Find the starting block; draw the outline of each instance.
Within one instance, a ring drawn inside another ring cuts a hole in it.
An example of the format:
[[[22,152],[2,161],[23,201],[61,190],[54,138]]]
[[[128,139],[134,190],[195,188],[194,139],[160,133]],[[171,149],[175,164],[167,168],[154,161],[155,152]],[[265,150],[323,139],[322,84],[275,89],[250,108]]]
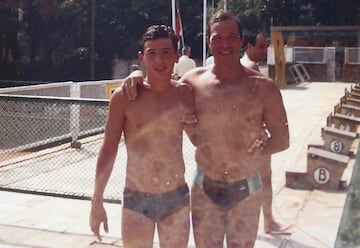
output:
[[[360,125],[359,127],[360,122],[360,118],[358,117],[346,115],[338,113],[333,114],[335,115],[330,114],[327,118],[327,126],[333,126],[334,124],[334,127],[339,129],[352,132],[356,132],[356,133],[360,132]]]
[[[334,107],[334,113],[330,113],[327,118],[326,126],[321,129],[321,135],[325,144],[317,145],[309,145],[307,153],[307,167],[305,172],[301,171],[300,172],[286,171],[286,181],[285,186],[290,188],[310,190],[318,189],[319,190],[341,190],[347,188],[347,183],[345,169],[352,167],[350,161],[354,161],[354,156],[357,152],[360,141],[360,84],[356,84],[354,89],[350,92],[345,89],[345,95],[340,98],[340,103]]]
[[[309,147],[308,151],[307,164],[307,172],[286,172],[286,181],[285,186],[291,188],[309,190],[317,189],[322,190],[338,190],[343,187],[343,183],[342,179],[344,171],[349,163],[350,159],[348,156],[331,152],[321,148],[313,147]]]
[[[352,92],[355,92],[360,93],[360,85],[358,83],[353,87],[352,85],[350,88]]]
[[[357,98],[360,99],[360,90],[359,92],[357,91],[353,91],[349,92],[349,97]]]
[[[323,127],[321,131],[321,136],[323,137],[324,141],[324,147],[325,149],[334,153],[352,156],[356,154],[359,134],[354,132],[351,132],[332,127]]]
[[[338,190],[341,186],[341,181],[343,173],[347,166],[349,162],[350,158],[347,156],[341,154],[337,154],[326,150],[312,147],[310,147],[308,151],[308,156],[307,165],[308,171],[306,179],[308,186],[313,189],[327,189]]]
[[[352,105],[343,104],[339,104],[334,107],[334,113],[337,113],[349,116],[360,117],[360,107]]]
[[[352,89],[349,91],[348,90],[346,87],[345,92],[345,97],[347,98],[351,98],[360,99],[360,88]]]
[[[355,98],[350,96],[348,97],[347,98],[346,96],[342,98],[341,101],[342,104],[352,105],[355,106],[360,107],[360,98]]]

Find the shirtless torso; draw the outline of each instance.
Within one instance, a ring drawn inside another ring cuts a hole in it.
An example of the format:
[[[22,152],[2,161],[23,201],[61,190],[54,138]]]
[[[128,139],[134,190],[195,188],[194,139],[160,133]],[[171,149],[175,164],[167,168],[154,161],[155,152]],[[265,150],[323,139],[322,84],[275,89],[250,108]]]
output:
[[[185,184],[184,175],[185,170],[182,152],[182,137],[183,125],[181,121],[182,116],[189,111],[192,101],[192,90],[186,85],[182,85],[172,80],[172,83],[166,91],[159,93],[149,90],[143,88],[139,91],[137,101],[128,101],[127,97],[123,95],[119,96],[119,106],[123,106],[126,120],[124,123],[124,135],[128,158],[127,163],[127,168],[126,187],[143,192],[160,193],[175,189]]]
[[[261,168],[272,153],[285,149],[288,145],[288,132],[286,115],[279,90],[271,80],[252,70],[247,69],[239,64],[232,71],[238,71],[230,80],[223,79],[219,80],[218,76],[214,72],[214,68],[210,69],[201,68],[187,75],[183,81],[192,85],[195,96],[195,109],[199,121],[197,125],[196,156],[197,170],[214,180],[230,183],[234,183],[254,176]],[[195,239],[198,247],[210,247],[215,244],[221,247],[225,233],[229,247],[252,247],[256,238],[261,199],[259,191],[256,191],[237,203],[230,209],[224,209],[209,199],[201,187],[192,186],[192,211]],[[263,128],[264,122],[272,136],[263,150],[259,149],[250,152],[249,148],[259,136]]]
[[[211,34],[213,38],[209,41],[216,61],[212,67],[196,69],[185,75],[181,80],[192,85],[195,97],[195,110],[198,118],[196,148],[196,159],[198,171],[216,182],[211,185],[221,185],[221,187],[209,186],[214,191],[211,196],[196,180],[191,190],[191,204],[194,235],[197,247],[222,247],[225,235],[228,247],[253,247],[257,234],[261,201],[261,190],[256,190],[246,197],[239,197],[240,201],[234,202],[222,200],[218,203],[214,200],[216,195],[220,198],[228,195],[233,198],[233,185],[237,186],[241,180],[246,180],[254,176],[268,160],[271,154],[286,149],[289,143],[287,119],[280,92],[272,80],[255,71],[242,66],[236,53],[232,53],[239,45],[234,37],[237,31],[235,22],[229,20],[217,22],[211,26]],[[262,132],[265,123],[272,137],[271,137],[264,148],[251,151],[249,149]],[[234,50],[229,50],[230,46],[234,46]],[[232,188],[225,191],[224,187]],[[227,43],[221,41],[227,39]],[[203,186],[207,187],[203,181]]]
[[[128,101],[124,95],[114,96],[119,98],[118,106],[124,106],[124,136],[127,149],[127,164],[122,225],[122,229],[124,244],[141,245],[140,241],[149,240],[148,245],[152,246],[152,237],[154,233],[154,223],[157,223],[160,242],[166,247],[183,247],[187,243],[189,228],[189,195],[184,176],[185,169],[182,151],[182,142],[183,126],[181,122],[182,116],[192,110],[191,106],[193,99],[192,91],[189,86],[172,81],[167,90],[160,93],[153,90],[141,89],[138,94],[137,101]],[[170,240],[168,235],[173,236]],[[119,116],[118,121],[122,121]]]
[[[95,186],[90,217],[90,225],[94,234],[101,240],[100,231],[100,226],[103,222],[105,231],[108,231],[106,212],[103,205],[103,194],[114,165],[120,139],[123,133],[127,154],[126,171],[122,220],[122,240],[125,247],[152,247],[155,228],[157,228],[161,247],[187,247],[190,227],[190,209],[189,190],[184,178],[185,168],[182,151],[183,131],[190,131],[189,119],[195,121],[193,92],[191,86],[171,80],[172,69],[178,57],[177,46],[177,39],[174,32],[169,27],[162,25],[154,25],[149,27],[147,31],[143,36],[142,49],[139,53],[139,59],[147,70],[147,81],[152,89],[139,88],[137,101],[131,101],[117,89],[110,99],[108,118],[106,123],[104,140],[100,150],[96,169]]]
[[[262,120],[264,105],[261,89],[256,90],[253,81],[258,80],[265,80],[255,77],[249,78],[244,75],[240,75],[236,80],[227,82],[220,82],[212,72],[207,70],[202,72],[189,82],[192,83],[195,95],[196,111],[198,117],[200,121],[197,126],[197,142],[196,159],[198,166],[198,170],[204,172],[213,179],[219,180],[234,181],[249,177],[258,171],[257,165],[249,167],[253,159],[259,155],[258,149],[253,154],[248,154],[248,150],[254,140],[258,138],[262,128]]]

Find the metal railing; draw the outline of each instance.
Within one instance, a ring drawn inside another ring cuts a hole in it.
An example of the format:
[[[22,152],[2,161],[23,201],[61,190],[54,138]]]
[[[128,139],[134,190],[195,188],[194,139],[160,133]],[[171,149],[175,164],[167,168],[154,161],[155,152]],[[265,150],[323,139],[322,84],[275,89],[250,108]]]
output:
[[[360,64],[360,48],[358,47],[346,47],[344,53],[345,53],[344,62],[346,64],[353,64],[357,65]]]
[[[27,191],[78,196],[90,196],[94,175],[95,159],[102,139],[107,113],[108,100],[84,99],[57,97],[31,96],[8,95],[0,94],[0,101],[0,178],[1,176],[0,187],[8,190]],[[117,186],[108,191],[118,192]],[[78,180],[86,176],[87,180]]]
[[[334,58],[335,58],[335,47],[284,47],[285,53],[285,58],[287,63],[291,63],[318,64],[324,64],[328,62],[329,54],[333,54],[329,57]],[[273,46],[269,46],[267,52],[267,62],[270,66],[275,64],[275,59],[274,50]]]
[[[103,140],[104,130],[108,108],[109,99],[80,98],[73,96],[96,95],[105,98],[112,88],[96,83],[78,83],[75,87],[73,83],[62,83],[58,85],[19,87],[8,89],[6,93],[0,94],[0,189],[9,191],[24,192],[82,199],[90,199],[93,192],[97,156]],[[123,140],[121,140],[112,175],[104,193],[104,200],[110,202],[121,202],[125,178],[127,154]],[[194,148],[184,134],[183,151],[186,168],[186,179],[189,183],[196,167],[194,159]],[[59,94],[63,96],[42,96],[46,94],[54,95]],[[64,97],[70,94],[74,97]]]

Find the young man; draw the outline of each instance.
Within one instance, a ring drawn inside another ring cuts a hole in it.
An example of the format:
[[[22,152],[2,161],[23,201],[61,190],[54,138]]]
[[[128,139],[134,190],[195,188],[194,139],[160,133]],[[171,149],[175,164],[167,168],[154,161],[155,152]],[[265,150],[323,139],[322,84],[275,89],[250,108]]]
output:
[[[275,220],[272,211],[272,192],[271,169],[271,155],[266,159],[266,163],[262,166],[260,171],[263,184],[262,195],[262,207],[264,218],[264,227],[265,233],[280,234],[289,233],[291,225],[284,224],[279,221]],[[268,41],[265,34],[258,31],[252,31],[245,37],[244,46],[246,47],[246,51],[240,61],[243,66],[253,69],[260,72],[258,64],[259,62],[264,60],[267,54]]]
[[[105,231],[108,231],[106,212],[103,205],[103,194],[112,170],[122,133],[124,133],[125,143],[127,151],[127,164],[122,217],[122,239],[125,247],[152,247],[155,228],[156,225],[161,247],[187,247],[190,226],[189,207],[189,191],[184,178],[185,169],[182,152],[182,137],[186,117],[192,117],[191,121],[195,121],[192,90],[188,85],[171,80],[174,63],[178,60],[177,41],[176,35],[170,27],[156,25],[149,27],[143,36],[139,56],[139,60],[147,70],[147,82],[151,86],[151,90],[143,88],[138,91],[137,101],[130,101],[118,91],[114,93],[110,101],[109,112],[105,130],[105,136],[98,158],[96,172],[95,185],[90,216],[90,224],[92,232],[101,240],[100,231],[100,226],[103,222]]]
[[[259,172],[270,155],[288,148],[289,144],[289,134],[286,114],[281,95],[279,90],[272,80],[251,69],[246,68],[240,64],[240,49],[242,45],[242,30],[240,22],[232,13],[220,11],[211,18],[208,25],[208,44],[214,57],[214,65],[208,68],[197,68],[186,73],[179,81],[192,85],[195,98],[195,110],[198,120],[196,128],[196,152],[197,172],[191,191],[191,204],[193,228],[196,247],[202,248],[213,247],[223,247],[224,236],[228,247],[237,247],[246,248],[254,246],[257,234],[261,202],[261,180]],[[124,89],[131,99],[136,98],[135,87],[128,87],[126,82]],[[269,140],[264,139],[264,123],[271,136]],[[138,77],[132,77],[137,82],[142,80]]]

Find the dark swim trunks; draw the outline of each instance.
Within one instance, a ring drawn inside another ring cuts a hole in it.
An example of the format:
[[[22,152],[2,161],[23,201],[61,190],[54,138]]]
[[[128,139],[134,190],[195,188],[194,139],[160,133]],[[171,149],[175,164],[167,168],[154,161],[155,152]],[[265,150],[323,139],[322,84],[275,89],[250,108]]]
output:
[[[212,179],[198,171],[197,171],[194,179],[194,183],[198,188],[202,189],[211,200],[217,205],[221,207],[226,211],[233,207],[239,202],[244,199],[252,193],[261,188],[262,186],[261,178],[259,173],[257,173],[253,176],[247,179],[242,180],[234,182],[217,181]]]
[[[187,185],[184,186],[171,191],[159,194],[146,193],[135,191],[125,187],[124,194],[124,207],[128,209],[132,210],[149,218],[156,222],[164,220],[165,218],[186,206],[189,205],[189,190]]]

